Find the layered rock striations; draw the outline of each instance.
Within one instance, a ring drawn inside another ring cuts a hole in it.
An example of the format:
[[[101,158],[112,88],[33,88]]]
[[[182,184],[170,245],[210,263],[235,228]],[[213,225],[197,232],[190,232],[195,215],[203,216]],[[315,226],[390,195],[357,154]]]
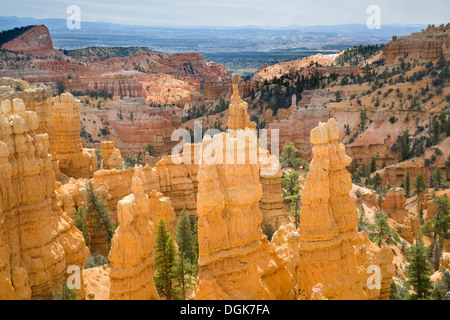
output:
[[[45,25],[39,25],[31,28],[18,37],[10,41],[3,44],[2,48],[7,50],[33,54],[48,54],[53,53],[53,43],[49,31]]]
[[[259,202],[262,196],[262,188],[259,178],[259,165],[249,163],[248,154],[244,164],[224,164],[222,160],[223,155],[230,151],[229,144],[234,144],[234,151],[231,157],[236,160],[238,154],[246,154],[245,145],[238,143],[239,137],[234,138],[227,134],[223,133],[215,135],[212,139],[205,137],[203,147],[212,146],[214,151],[210,159],[201,163],[199,170],[199,181],[197,201],[198,225],[199,259],[198,283],[195,293],[195,298],[200,300],[207,299],[294,299],[296,295],[294,278],[287,268],[287,261],[277,251],[275,246],[269,242],[261,230],[260,225],[263,219],[259,206]]]
[[[338,142],[339,134],[338,123],[332,118],[326,123],[319,123],[319,126],[312,130],[310,139],[313,146],[313,158],[304,188],[302,192],[299,235],[300,239],[300,258],[298,280],[300,298],[311,299],[313,294],[313,288],[319,284],[323,285],[322,296],[328,299],[383,299],[388,298],[392,277],[395,271],[392,264],[393,254],[389,248],[380,248],[369,241],[367,236],[364,232],[358,233],[356,226],[358,221],[356,213],[356,206],[349,194],[352,187],[350,175],[345,169],[351,162],[351,158],[346,155],[344,146]],[[381,271],[380,288],[369,289],[367,282],[370,274],[366,273],[372,265]]]
[[[319,122],[326,122],[330,117],[330,110],[321,106],[316,106],[308,105],[310,106],[299,108],[292,108],[291,115],[286,119],[275,121],[268,126],[269,134],[274,130],[278,130],[280,148],[288,141],[293,142],[294,144],[299,150],[300,155],[306,160],[310,160],[312,157],[311,149],[312,145],[309,140],[309,134],[311,130],[319,124]]]
[[[0,116],[0,259],[0,299],[48,299],[51,293],[60,289],[63,281],[67,278],[66,270],[71,264],[81,268],[86,260],[89,252],[80,231],[74,227],[72,219],[62,209],[62,199],[55,190],[55,175],[48,151],[49,142],[47,134],[35,134],[40,125],[36,112],[26,110],[22,100],[14,99],[1,101]]]
[[[59,161],[59,166],[61,171],[69,176],[77,178],[90,178],[97,169],[97,157],[84,150],[81,143],[80,133],[81,129],[80,114],[80,101],[69,93],[64,93],[53,98],[53,121],[55,132],[55,140],[54,145],[56,157]]]
[[[151,209],[151,201],[147,194],[145,194],[144,187],[145,176],[141,168],[136,168],[132,181],[132,194],[127,196],[118,203],[118,217],[119,225],[115,232],[112,242],[109,258],[111,265],[110,277],[111,279],[110,300],[160,300],[153,280],[154,273],[153,269],[154,255],[153,250],[155,242],[155,229],[154,224],[150,218],[149,213]]]
[[[446,60],[450,58],[450,37],[449,33],[450,29],[450,24],[435,27],[434,25],[430,25],[421,32],[417,32],[407,36],[397,38],[395,35],[392,40],[392,41],[383,48],[383,56],[388,64],[394,63],[395,59],[399,57],[404,57],[406,53],[407,55],[413,57],[426,60],[430,60],[439,58],[442,52]]]

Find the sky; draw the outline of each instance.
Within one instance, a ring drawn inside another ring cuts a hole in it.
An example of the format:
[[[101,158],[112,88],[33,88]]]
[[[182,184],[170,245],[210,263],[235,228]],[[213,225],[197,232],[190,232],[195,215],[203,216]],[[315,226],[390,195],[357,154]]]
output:
[[[168,26],[166,25],[197,26],[205,25],[210,26],[270,26],[279,27],[293,25],[303,25],[307,26],[318,25],[365,24],[370,15],[366,9],[371,5],[377,5],[380,9],[381,24],[440,24],[449,22],[450,0],[148,0],[144,1],[130,0],[59,0],[0,0],[0,16],[34,17],[39,19],[52,18],[66,19],[69,15],[66,11],[70,5],[79,5],[81,16],[81,21],[98,21],[122,24]]]

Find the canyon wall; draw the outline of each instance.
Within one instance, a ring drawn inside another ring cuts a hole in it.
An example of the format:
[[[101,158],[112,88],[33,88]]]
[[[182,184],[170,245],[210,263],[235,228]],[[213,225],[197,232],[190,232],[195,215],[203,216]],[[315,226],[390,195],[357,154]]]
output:
[[[388,64],[393,64],[398,57],[403,57],[406,55],[420,59],[427,60],[438,59],[442,51],[446,60],[450,59],[450,37],[449,33],[450,29],[450,24],[435,27],[434,25],[429,25],[426,29],[421,32],[417,32],[410,35],[398,38],[394,36],[391,42],[386,45],[383,49],[383,56]]]
[[[11,104],[10,100],[2,100],[0,111],[0,257],[0,299],[48,299],[51,293],[59,290],[63,281],[67,278],[66,269],[69,265],[83,266],[89,253],[80,231],[74,227],[73,220],[62,210],[63,198],[55,192],[55,175],[48,151],[49,143],[47,134],[35,134],[40,125],[36,112],[27,111],[22,100],[15,98]],[[82,292],[77,293],[83,297]]]
[[[344,145],[338,143],[339,133],[338,123],[332,118],[326,123],[321,123],[311,131],[310,141],[314,146],[312,151],[313,158],[304,188],[302,192],[299,235],[300,239],[300,258],[298,280],[298,287],[300,291],[300,298],[307,299],[312,298],[314,287],[321,283],[323,297],[329,299],[384,299],[389,298],[390,286],[395,270],[392,264],[393,252],[387,247],[380,248],[369,241],[366,232],[358,233],[356,226],[358,221],[355,202],[349,196],[352,185],[349,173],[345,169],[351,162],[351,158],[346,155]],[[369,276],[366,272],[370,266],[377,266],[381,273],[380,288],[369,289],[367,282]]]

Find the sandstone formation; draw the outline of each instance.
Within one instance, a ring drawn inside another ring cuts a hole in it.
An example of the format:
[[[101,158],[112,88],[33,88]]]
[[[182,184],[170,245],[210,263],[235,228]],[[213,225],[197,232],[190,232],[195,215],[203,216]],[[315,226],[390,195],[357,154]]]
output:
[[[111,265],[110,277],[111,279],[110,300],[160,300],[153,280],[153,269],[154,255],[153,251],[155,234],[154,224],[148,215],[151,208],[151,201],[145,193],[144,188],[145,176],[140,166],[135,171],[132,181],[132,193],[123,199],[118,204],[118,215],[119,226],[116,230],[113,238],[109,258]]]
[[[59,166],[61,171],[69,176],[77,178],[90,178],[97,169],[97,160],[96,156],[84,151],[81,142],[80,133],[81,129],[80,116],[80,101],[74,97],[69,93],[64,93],[53,98],[53,121],[55,132],[55,141],[54,145],[56,157],[59,161]]]
[[[239,95],[239,84],[241,80],[241,76],[238,74],[233,74],[232,79],[233,94],[231,98],[231,103],[229,107],[229,117],[227,127],[230,133],[233,134],[234,131],[240,129],[244,130],[246,128],[252,129],[256,129],[256,123],[252,122],[249,117],[247,111],[248,107],[248,103],[242,100]]]
[[[113,217],[116,219],[115,215],[117,210],[117,202],[132,192],[131,189],[132,178],[134,175],[134,168],[128,168],[130,169],[118,170],[119,169],[106,170],[102,169],[95,172],[92,180],[95,189],[98,190],[103,187],[103,188],[107,189],[107,195],[103,198],[106,203],[109,210],[113,213]],[[143,170],[146,177],[144,188],[147,195],[154,189],[159,191],[160,189],[159,179],[155,169],[147,166],[143,168]]]
[[[278,159],[273,155],[272,155],[266,150],[259,148],[258,159],[258,163],[260,167],[260,180],[262,187],[262,196],[259,203],[259,207],[263,215],[263,221],[261,227],[264,228],[270,225],[273,230],[277,230],[283,223],[289,221],[285,214],[284,200],[281,188],[281,176],[282,178],[281,166]]]
[[[137,50],[123,56],[123,52],[117,52],[116,48],[89,48],[67,51],[55,50],[48,30],[46,26],[40,25],[31,28],[15,39],[3,44],[2,49],[10,50],[23,59],[11,61],[3,61],[0,76],[6,76],[20,78],[32,83],[45,83],[51,86],[55,95],[58,91],[58,82],[62,83],[68,90],[81,92],[106,90],[109,94],[133,97],[144,97],[149,102],[160,104],[177,104],[181,106],[190,102],[190,95],[196,93],[200,94],[200,88],[205,81],[216,81],[220,82],[226,79],[228,73],[227,69],[213,62],[207,62],[204,56],[197,53],[189,53],[173,54],[156,52],[152,50]]]
[[[49,54],[53,52],[53,44],[50,35],[49,31],[45,25],[39,25],[31,28],[18,37],[10,41],[3,44],[1,48],[8,50],[21,52],[33,54]]]
[[[326,123],[319,123],[318,127],[312,130],[310,140],[313,145],[313,158],[304,188],[302,192],[299,235],[300,239],[300,250],[299,273],[297,278],[300,298],[309,299],[313,297],[313,289],[320,283],[323,287],[322,294],[325,299],[389,299],[390,286],[395,270],[392,263],[393,255],[392,251],[386,247],[380,248],[369,241],[366,233],[362,232],[358,233],[356,226],[358,221],[355,204],[349,195],[352,185],[349,173],[345,169],[351,162],[351,158],[345,154],[345,147],[338,142],[339,136],[339,125],[333,118]],[[368,289],[367,281],[370,275],[366,272],[371,265],[378,267],[381,272],[381,288]]]
[[[150,194],[150,203],[149,218],[154,222],[155,226],[159,220],[162,219],[166,222],[167,230],[171,233],[174,238],[175,235],[177,222],[175,212],[173,208],[171,203],[171,199],[162,195],[162,193],[155,191],[157,190],[153,190]]]
[[[209,159],[201,164],[199,170],[199,181],[197,201],[198,223],[199,258],[198,284],[195,293],[195,298],[200,300],[207,299],[292,299],[296,298],[294,278],[287,268],[287,261],[277,251],[275,246],[269,242],[261,230],[262,214],[259,208],[259,202],[262,196],[262,188],[259,179],[259,166],[255,164],[250,164],[248,158],[245,164],[223,164],[221,157],[230,150],[224,143],[233,143],[235,152],[233,159],[240,153],[244,154],[246,150],[245,145],[237,143],[239,138],[232,138],[227,133],[216,134],[213,138],[206,137],[203,142],[203,147],[210,145],[214,146],[214,152]]]
[[[279,141],[280,149],[288,141],[293,142],[294,144],[299,150],[300,155],[306,160],[310,160],[312,156],[311,151],[312,146],[309,140],[309,134],[312,129],[317,126],[319,122],[327,121],[330,117],[330,110],[321,106],[314,106],[308,105],[307,107],[297,108],[293,108],[290,116],[286,119],[275,121],[268,126],[269,134],[271,134],[273,130],[279,130]]]
[[[160,192],[171,199],[174,210],[179,215],[182,209],[185,209],[189,215],[194,215],[197,207],[198,170],[198,164],[181,163],[175,163],[170,155],[162,159],[156,164],[155,168],[159,178],[160,188]],[[187,146],[182,150],[186,150]]]
[[[446,60],[450,59],[450,35],[449,37],[450,24],[437,27],[428,25],[427,29],[417,32],[410,35],[398,38],[394,36],[391,42],[383,48],[383,56],[386,60],[387,63],[394,63],[396,58],[405,56],[406,53],[409,56],[425,60],[438,59],[442,51]]]
[[[384,168],[377,171],[383,180],[384,185],[390,184],[392,186],[399,186],[404,183],[408,172],[409,172],[411,184],[411,191],[415,190],[413,183],[420,172],[423,175],[426,181],[430,181],[434,171],[438,167],[444,174],[447,168],[446,163],[447,159],[450,154],[449,152],[450,148],[450,136],[432,148],[425,151],[424,155],[412,159],[389,165]],[[436,158],[432,166],[427,164],[427,159],[431,158]],[[436,154],[436,149],[442,150],[441,154]]]
[[[386,194],[386,196],[382,204],[382,211],[390,213],[390,217],[394,222],[394,228],[398,231],[399,235],[408,241],[408,242],[413,243],[419,230],[420,226],[420,219],[411,215],[406,212],[405,207],[406,201],[405,194],[405,190],[402,188],[391,188]]]
[[[51,293],[61,289],[61,284],[67,277],[66,268],[72,265],[83,267],[89,252],[80,231],[74,227],[73,220],[62,210],[63,200],[55,187],[55,175],[48,151],[49,143],[47,134],[35,134],[40,125],[36,112],[26,110],[23,101],[19,99],[1,101],[0,124],[0,261],[0,299],[48,299]],[[83,284],[78,293],[82,296]]]
[[[117,167],[121,165],[123,161],[121,155],[120,150],[114,147],[114,142],[112,141],[102,141],[101,144],[101,153],[104,163],[104,167],[107,169],[112,169]]]
[[[16,98],[21,98],[29,111],[35,111],[39,119],[39,127],[34,131],[38,134],[42,134],[46,133],[48,135],[49,147],[49,152],[52,156],[53,168],[57,176],[59,173],[59,166],[56,157],[54,146],[55,135],[52,115],[53,107],[52,91],[50,87],[41,84],[40,86],[30,86],[27,82],[16,79],[8,78],[0,78],[0,85],[2,88],[1,92],[2,96],[1,99],[8,99],[11,101]],[[14,90],[14,84],[18,82],[22,83],[24,90]]]
[[[177,217],[184,208],[192,216],[197,216],[197,199],[199,163],[201,159],[203,150],[201,144],[192,144],[186,143],[183,147],[183,151],[180,155],[182,161],[176,161],[173,156],[165,156],[152,168],[147,166],[143,169],[147,178],[146,191],[147,195],[154,189],[170,199]],[[267,151],[255,146],[257,156],[257,162],[260,168],[260,180],[263,187],[263,195],[260,201],[260,208],[263,215],[263,227],[270,224],[275,231],[286,219],[284,212],[284,204],[281,189],[281,169],[278,159]],[[125,196],[130,193],[131,180],[133,169],[125,170],[100,170],[94,173],[93,183],[96,189],[103,185],[108,186],[110,197],[108,204],[109,209],[114,213],[117,202]],[[239,111],[230,122],[236,124],[233,131],[235,135],[249,127],[255,129],[248,117],[246,104],[239,96],[239,75],[235,75],[234,85],[234,103],[231,104]]]

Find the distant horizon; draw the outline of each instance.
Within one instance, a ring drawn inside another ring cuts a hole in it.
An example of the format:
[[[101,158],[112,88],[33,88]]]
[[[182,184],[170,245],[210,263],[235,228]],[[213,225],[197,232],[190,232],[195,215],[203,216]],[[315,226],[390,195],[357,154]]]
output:
[[[39,2],[31,0],[16,0],[12,2],[0,1],[0,7],[1,17],[31,18],[39,20],[46,19],[68,19],[67,7],[75,5],[80,8],[81,22],[93,22],[140,26],[166,27],[170,26],[179,27],[226,27],[283,28],[295,26],[310,27],[319,26],[364,25],[371,14],[369,7],[375,5],[380,11],[380,25],[425,25],[432,24],[439,25],[448,23],[448,13],[450,6],[446,0],[431,0],[427,1],[419,0],[348,0],[336,2],[335,0],[279,0],[275,2],[270,0],[151,0],[145,1],[129,0],[125,3],[118,0],[58,0],[40,0]]]
[[[261,29],[265,28],[276,29],[299,28],[320,27],[343,26],[367,26],[363,23],[353,23],[331,24],[304,25],[298,24],[282,26],[264,25],[237,25],[233,26],[211,25],[144,25],[140,24],[120,23],[111,22],[99,20],[95,21],[82,21],[82,23],[92,23],[107,24],[128,26],[137,27],[161,27],[168,28],[173,27],[202,28],[257,28]],[[443,24],[446,25],[447,23],[391,23],[383,25],[387,26],[399,26],[418,27],[432,25],[438,26]],[[59,20],[66,21],[66,19],[58,18],[42,18],[11,16],[1,16],[0,14],[0,18],[32,19],[37,21],[42,20]]]

